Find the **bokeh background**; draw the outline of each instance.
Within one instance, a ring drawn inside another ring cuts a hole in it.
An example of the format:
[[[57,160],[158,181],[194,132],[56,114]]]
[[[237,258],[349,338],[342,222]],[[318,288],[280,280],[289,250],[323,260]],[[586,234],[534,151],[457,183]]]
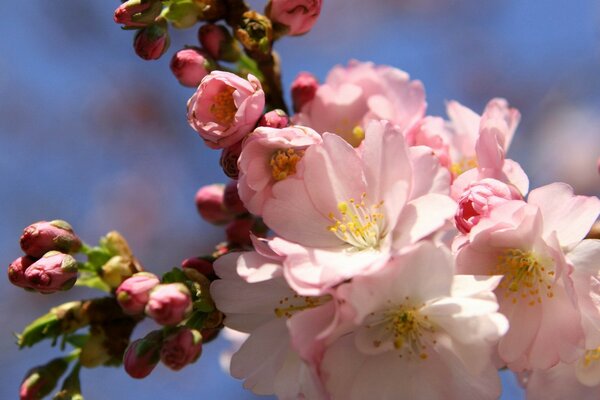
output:
[[[223,232],[203,222],[196,213],[192,197],[201,185],[226,181],[218,166],[218,152],[207,149],[185,121],[185,103],[193,91],[179,86],[167,67],[172,52],[196,41],[196,30],[174,32],[170,53],[158,62],[143,62],[132,51],[132,32],[123,31],[111,20],[118,1],[30,0],[11,3],[0,27],[0,259],[6,266],[21,253],[17,242],[23,228],[36,220],[61,218],[69,221],[89,244],[108,231],[116,228],[127,237],[134,251],[147,269],[158,272],[172,268],[185,258],[205,253],[224,238]],[[480,0],[324,0],[322,16],[313,31],[303,37],[285,39],[276,45],[282,59],[286,88],[297,73],[307,69],[323,79],[331,67],[354,58],[399,67],[426,84],[430,115],[444,115],[445,100],[456,99],[480,113],[488,100],[499,95],[521,110],[523,118],[509,155],[524,165],[533,187],[559,180],[571,183],[579,194],[600,194],[600,180],[595,163],[600,153],[600,4],[595,0],[562,1]],[[229,377],[218,368],[218,354],[229,345],[223,339],[206,346],[201,361],[176,374],[160,366],[144,381],[131,380],[121,371],[110,367],[82,371],[82,383],[86,399],[123,399],[137,397],[156,399],[249,399],[254,397],[241,389],[241,383]],[[80,287],[63,294],[47,296],[26,293],[11,286],[5,278],[0,280],[0,399],[16,399],[19,383],[30,366],[44,363],[58,352],[46,343],[18,352],[12,335],[47,309],[69,300],[94,295]],[[521,399],[523,395],[510,374],[503,374],[505,399]],[[146,324],[135,333],[139,336],[152,327]],[[260,9],[265,1],[251,1]]]

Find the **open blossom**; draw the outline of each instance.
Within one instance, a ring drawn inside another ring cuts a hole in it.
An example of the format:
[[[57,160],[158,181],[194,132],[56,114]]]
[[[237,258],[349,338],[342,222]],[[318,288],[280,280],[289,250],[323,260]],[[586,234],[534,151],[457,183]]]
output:
[[[352,145],[357,146],[364,137],[364,131],[371,120],[389,120],[401,130],[409,128],[424,116],[426,107],[424,87],[420,81],[412,81],[406,72],[387,66],[376,66],[371,63],[361,63],[353,60],[348,67],[336,66],[329,74],[324,84],[320,85],[313,100],[305,104],[294,122],[301,125],[309,126],[319,132],[331,132],[341,136]]]
[[[220,71],[214,71],[203,79],[196,92],[188,101],[188,121],[191,127],[198,132],[208,146],[215,149],[228,147],[243,139],[245,135],[253,130],[261,116],[265,105],[265,96],[259,80],[249,73],[247,80],[232,73]]]
[[[267,16],[274,22],[282,25],[287,28],[287,34],[292,35],[300,35],[309,31],[315,23],[320,13],[322,4],[321,0],[270,0],[267,6]]]
[[[323,134],[323,143],[307,148],[302,161],[303,171],[302,179],[286,179],[273,186],[273,198],[267,200],[263,209],[263,220],[279,237],[272,239],[269,245],[277,253],[285,256],[284,270],[289,283],[297,292],[306,295],[317,295],[347,279],[378,269],[386,262],[394,248],[398,249],[416,242],[440,229],[455,213],[456,203],[448,197],[449,177],[447,170],[442,169],[429,148],[424,147],[408,149],[402,132],[387,122],[373,122],[367,127],[365,139],[360,148],[356,150],[336,134]]]
[[[573,195],[572,189],[568,185],[556,183],[534,190],[529,194],[528,203],[515,200],[509,201],[493,209],[488,217],[482,219],[468,233],[468,242],[460,248],[456,258],[458,272],[485,275],[504,275],[497,291],[501,312],[509,318],[511,328],[499,344],[499,356],[512,370],[519,371],[530,368],[547,369],[560,362],[573,362],[580,356],[585,346],[584,323],[581,317],[596,319],[595,323],[600,327],[600,313],[585,312],[582,306],[590,302],[590,291],[579,290],[580,286],[574,284],[574,278],[588,280],[597,275],[600,265],[591,266],[600,254],[600,242],[588,240],[581,242],[600,213],[600,202],[597,198]]]
[[[260,127],[250,134],[244,144],[239,161],[240,172],[238,189],[240,197],[249,211],[258,216],[262,215],[265,202],[272,196],[273,187],[286,179],[299,176],[298,171],[298,163],[302,158],[306,149],[313,144],[322,142],[321,136],[312,129],[299,126],[294,126],[280,129],[274,128]]]
[[[159,284],[151,291],[149,300],[145,307],[145,311],[147,315],[155,320],[158,324],[165,325],[175,325],[184,320],[188,315],[192,308],[191,295],[189,291],[185,285],[178,283],[173,283],[169,284]]]
[[[492,360],[493,346],[508,328],[507,319],[497,312],[498,305],[492,292],[499,281],[499,277],[454,276],[450,254],[425,241],[409,251],[395,257],[385,268],[372,275],[358,277],[349,284],[342,285],[338,291],[340,298],[355,310],[355,322],[358,326],[353,333],[341,337],[327,348],[321,366],[321,375],[332,399],[429,399],[433,400],[464,399],[498,399],[500,392],[500,381]]]

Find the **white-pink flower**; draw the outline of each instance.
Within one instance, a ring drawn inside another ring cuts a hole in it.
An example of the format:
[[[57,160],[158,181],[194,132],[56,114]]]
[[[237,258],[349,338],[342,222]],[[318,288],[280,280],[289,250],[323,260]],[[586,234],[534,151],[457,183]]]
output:
[[[414,243],[438,230],[455,212],[457,204],[448,197],[449,175],[439,164],[429,148],[421,147],[408,149],[402,131],[387,122],[373,122],[367,127],[365,140],[357,150],[335,134],[323,134],[323,144],[313,145],[307,149],[303,158],[303,179],[285,179],[273,187],[273,197],[264,204],[263,219],[278,237],[271,240],[269,245],[276,253],[285,257],[284,272],[289,284],[299,293],[306,295],[318,295],[347,279],[380,268],[390,256],[392,250]]]
[[[387,66],[376,66],[372,63],[363,63],[353,60],[347,67],[337,66],[331,70],[324,84],[320,85],[313,100],[303,106],[300,113],[295,116],[295,122],[301,125],[309,126],[319,132],[331,132],[339,135],[355,147],[360,143],[364,136],[364,130],[372,120],[388,120],[403,130],[413,125],[424,116],[426,107],[424,87],[420,81],[412,81],[406,72]]]
[[[356,311],[354,322],[359,326],[354,332],[341,337],[327,348],[321,367],[321,376],[332,399],[426,399],[430,400],[473,399],[497,399],[500,393],[500,383],[497,372],[492,363],[493,345],[508,328],[507,319],[497,312],[498,306],[493,292],[499,277],[454,276],[451,255],[426,240],[410,250],[393,258],[385,268],[373,275],[357,277],[351,283],[342,285],[338,290],[340,298]]]
[[[261,116],[265,105],[265,96],[260,81],[250,73],[247,80],[232,73],[221,71],[213,71],[203,79],[194,95],[188,100],[187,109],[187,115],[190,126],[198,132],[208,146],[215,149],[228,147],[242,140],[244,136],[253,130]]]
[[[258,216],[262,215],[265,202],[272,196],[272,187],[287,178],[300,176],[298,163],[302,158],[307,147],[316,143],[322,143],[321,136],[312,129],[299,126],[293,126],[281,129],[262,127],[258,128],[248,136],[244,143],[238,164],[239,168],[238,192],[247,209],[252,213]]]

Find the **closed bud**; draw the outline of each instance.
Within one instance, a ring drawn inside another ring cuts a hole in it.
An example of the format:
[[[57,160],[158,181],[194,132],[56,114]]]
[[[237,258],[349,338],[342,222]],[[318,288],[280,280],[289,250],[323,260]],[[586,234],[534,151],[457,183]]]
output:
[[[149,375],[159,362],[160,358],[160,351],[162,344],[162,331],[152,331],[142,339],[138,339],[130,343],[125,352],[123,360],[124,369],[132,378],[141,379]]]
[[[210,280],[216,279],[216,275],[214,271],[213,262],[214,259],[211,257],[192,257],[184,260],[181,264],[182,269],[186,275],[188,270],[193,270],[198,272]]]
[[[187,365],[196,361],[199,357],[202,351],[202,336],[197,330],[185,328],[182,328],[173,334],[165,338],[160,353],[160,358],[163,364],[169,368],[176,371],[181,369]]]
[[[221,154],[220,161],[220,165],[225,175],[232,179],[237,179],[239,175],[238,161],[242,150],[242,140],[232,145],[223,149]]]
[[[178,51],[173,56],[170,63],[170,69],[181,85],[189,87],[197,87],[205,76],[215,69],[215,66],[208,54],[200,49],[192,48],[187,48]]]
[[[306,104],[314,99],[319,85],[318,81],[315,76],[307,72],[300,72],[294,80],[291,86],[291,94],[295,113],[296,112],[300,112]]]
[[[322,5],[322,0],[270,0],[266,8],[266,13],[275,25],[277,30],[284,34],[291,35],[301,35],[309,31],[313,26],[318,18]]]
[[[149,301],[150,291],[160,283],[160,281],[156,275],[146,272],[140,272],[125,280],[116,290],[116,298],[125,313],[131,315],[142,314],[148,301]]]
[[[242,215],[247,213],[248,211],[241,200],[238,193],[238,188],[237,181],[231,180],[225,187],[223,203],[226,210],[233,214],[237,216]]]
[[[238,218],[233,221],[227,225],[226,230],[226,237],[228,242],[232,245],[238,247],[252,247],[252,242],[250,233],[253,226],[255,222],[253,218]]]
[[[62,358],[52,359],[49,363],[31,369],[26,375],[21,385],[19,393],[20,400],[37,400],[41,399],[47,395],[53,390],[61,376],[64,374],[68,366],[68,362]]]
[[[75,283],[77,279],[77,262],[72,256],[56,251],[50,251],[41,258],[27,268],[25,272],[25,279],[29,287],[40,293],[47,294],[53,293],[57,291],[70,289]]]
[[[170,43],[170,39],[167,27],[166,22],[162,21],[161,22],[154,24],[139,30],[134,39],[134,48],[137,55],[145,60],[155,60],[160,58],[167,50]]]
[[[289,119],[287,115],[284,111],[279,109],[275,109],[263,115],[261,119],[258,124],[258,125],[262,127],[279,128],[283,128],[289,126]]]
[[[133,275],[135,268],[132,264],[132,259],[121,256],[112,256],[101,268],[101,279],[111,288],[116,288],[126,279]]]
[[[145,27],[153,23],[160,14],[162,10],[162,4],[160,0],[130,0],[121,4],[115,11],[114,16],[114,20],[117,24],[121,24],[125,28],[138,28]]]
[[[223,201],[224,201],[224,196],[225,186],[221,184],[213,184],[201,187],[196,194],[195,199],[196,206],[199,213],[203,219],[212,224],[218,225],[227,223],[233,219],[233,215],[225,209]]]
[[[25,273],[26,269],[36,261],[34,258],[28,256],[24,256],[18,258],[9,265],[8,270],[8,277],[10,282],[14,285],[23,288],[30,288],[30,287],[25,277]]]
[[[202,46],[214,59],[227,61],[230,62],[236,62],[240,56],[240,49],[237,41],[232,36],[228,29],[225,26],[213,24],[205,24],[199,29],[198,36],[199,41]]]
[[[150,293],[149,300],[145,308],[145,313],[159,324],[164,325],[175,325],[181,322],[188,316],[192,309],[191,295],[188,288],[184,284],[178,283],[173,283],[169,284],[158,284]]]
[[[75,234],[70,224],[61,220],[54,220],[49,222],[45,221],[41,221],[28,226],[24,231],[20,239],[20,245],[23,251],[28,255],[35,258],[39,258],[49,251],[55,250],[65,253],[73,253],[78,251],[81,246],[81,241]]]
[[[239,29],[235,32],[238,39],[247,50],[252,51],[259,51],[265,54],[269,53],[271,49],[271,45],[273,37],[272,26],[271,21],[263,15],[260,14],[254,11],[248,11],[243,14],[242,22]]]

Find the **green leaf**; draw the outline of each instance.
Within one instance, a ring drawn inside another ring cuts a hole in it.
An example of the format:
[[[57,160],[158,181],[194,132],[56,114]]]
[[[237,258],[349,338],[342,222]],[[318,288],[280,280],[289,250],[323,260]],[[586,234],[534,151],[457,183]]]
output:
[[[189,328],[199,330],[201,330],[208,315],[207,313],[199,312],[194,312],[191,316],[187,321],[185,325]]]
[[[185,283],[188,279],[180,268],[173,268],[172,270],[164,274],[162,278],[162,283]]]
[[[193,309],[201,312],[208,313],[209,313],[215,310],[215,308],[213,302],[208,299],[202,298],[200,298],[200,299],[194,302],[193,305]]]
[[[113,256],[107,249],[100,247],[94,247],[89,250],[88,254],[88,262],[90,263],[98,269],[103,265]]]
[[[66,342],[73,346],[74,347],[78,348],[82,348],[84,346],[88,339],[90,335],[88,334],[74,334],[66,336]]]
[[[242,54],[237,64],[238,69],[241,76],[245,78],[245,76],[249,73],[255,76],[262,82],[264,81],[264,76],[260,70],[256,62],[251,58],[244,54]]]
[[[111,292],[111,288],[96,274],[82,273],[75,283],[76,286],[83,286],[88,287],[99,290],[109,293]]]
[[[30,347],[43,340],[49,338],[55,339],[60,333],[60,321],[55,313],[48,313],[35,320],[26,327],[21,334],[17,334],[17,343],[20,348],[26,347]]]

